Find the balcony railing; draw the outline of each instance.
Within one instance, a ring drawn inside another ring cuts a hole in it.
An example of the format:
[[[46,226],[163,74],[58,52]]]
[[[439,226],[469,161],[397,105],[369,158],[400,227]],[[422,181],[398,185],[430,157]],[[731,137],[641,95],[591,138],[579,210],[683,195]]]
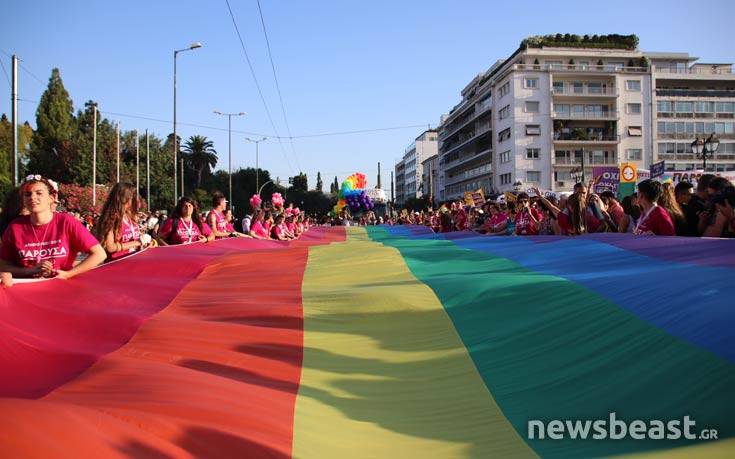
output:
[[[697,135],[702,136],[706,136],[712,133],[702,133],[698,134],[692,133],[667,133],[657,132],[657,138],[662,139],[669,139],[686,140],[693,141]],[[735,134],[731,133],[717,133],[717,137],[721,139],[735,139]]]
[[[562,112],[552,111],[552,118],[559,119],[591,119],[614,120],[619,118],[618,113],[613,111],[593,112]]]
[[[620,142],[620,135],[613,135],[598,133],[587,134],[575,133],[566,133],[555,131],[553,141],[558,142]]]
[[[711,75],[709,74],[723,75],[732,74],[732,69],[728,67],[707,67],[699,66],[701,67],[689,68],[655,68],[654,72],[658,73],[681,74],[700,74]]]
[[[662,96],[673,97],[735,97],[735,90],[719,89],[666,89],[656,89],[656,95],[660,97]]]
[[[617,165],[618,163],[616,156],[605,158],[601,158],[589,156],[585,158],[585,166],[598,165]],[[582,165],[582,161],[581,158],[573,157],[554,157],[553,165],[570,165]]]
[[[598,65],[576,64],[515,64],[513,67],[514,70],[533,70],[556,71],[587,72],[585,73],[613,73],[617,72],[628,73],[648,73],[648,67],[632,67],[616,65]]]
[[[591,96],[614,97],[618,97],[618,92],[617,88],[597,88],[591,89],[587,87],[582,87],[582,88],[571,86],[565,86],[561,88],[556,87],[552,89],[553,95],[558,96]]]

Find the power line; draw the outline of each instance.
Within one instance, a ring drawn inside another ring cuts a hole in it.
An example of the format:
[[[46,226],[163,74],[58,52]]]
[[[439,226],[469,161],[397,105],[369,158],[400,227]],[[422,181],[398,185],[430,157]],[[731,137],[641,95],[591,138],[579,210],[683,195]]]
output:
[[[420,124],[378,128],[355,130],[331,132],[304,135],[291,137],[294,139],[313,138],[356,134],[418,128],[426,126],[425,122],[424,124]],[[172,124],[171,120],[162,119],[146,116],[115,112],[103,110],[98,111],[104,114],[127,118],[138,119],[168,124]],[[212,130],[216,131],[227,132],[229,129],[218,127],[177,121],[177,123],[186,126]],[[277,139],[286,139],[286,137],[280,137],[273,135],[232,129],[232,132],[235,133]],[[19,101],[31,103],[40,103],[39,101],[21,98],[18,98]]]
[[[291,173],[294,173],[293,168],[285,152],[281,139],[269,110],[256,76],[255,72],[248,54],[241,34],[230,5],[229,0],[225,0],[231,19],[239,40],[247,63],[264,107],[268,118],[279,143],[284,159],[285,159]]]
[[[276,87],[283,116],[292,152],[298,168],[302,170],[293,143],[293,138],[288,121],[280,87],[275,67],[265,23],[260,2],[260,0],[256,0],[266,43],[268,54]]]
[[[4,73],[9,86],[12,88],[12,84],[10,80],[10,78],[5,67],[5,66],[1,59],[0,62],[0,66],[2,67],[3,73]]]
[[[41,79],[37,76],[31,71],[23,65],[22,60],[19,64],[20,68],[26,72],[42,86],[46,86],[47,84]]]

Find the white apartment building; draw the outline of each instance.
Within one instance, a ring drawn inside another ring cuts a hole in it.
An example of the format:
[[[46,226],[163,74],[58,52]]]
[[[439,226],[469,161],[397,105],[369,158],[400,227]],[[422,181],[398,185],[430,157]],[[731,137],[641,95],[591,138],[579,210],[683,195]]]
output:
[[[623,162],[633,162],[643,169],[659,159],[666,159],[668,169],[685,170],[697,167],[690,148],[695,135],[715,133],[722,139],[720,150],[707,164],[710,170],[732,170],[735,165],[735,146],[727,139],[733,139],[733,103],[735,99],[735,78],[729,64],[690,64],[696,60],[685,53],[645,53],[635,49],[606,49],[595,47],[544,46],[519,48],[509,59],[497,63],[469,83],[462,91],[463,101],[452,110],[440,127],[440,173],[445,179],[443,200],[455,199],[464,192],[483,187],[487,193],[511,190],[516,182],[556,191],[571,190],[583,170],[586,179],[591,178],[593,166],[617,166]]]
[[[404,203],[406,199],[419,197],[423,194],[420,190],[422,181],[423,167],[422,163],[426,159],[432,156],[436,156],[438,152],[437,141],[437,130],[430,129],[425,131],[416,138],[414,142],[406,148],[401,162],[396,165],[396,181],[398,190],[396,199],[397,203]],[[399,171],[402,179],[402,188],[398,186],[399,180]]]
[[[735,171],[735,79],[731,64],[693,63],[697,59],[684,53],[645,53],[652,63],[653,109],[653,121],[652,128],[655,141],[653,148],[654,161],[665,160],[667,170],[689,171],[702,169],[702,162],[692,153],[691,144],[697,135],[705,140],[714,132],[721,142],[713,158],[707,158],[707,172]]]
[[[399,206],[403,204],[406,200],[405,187],[405,163],[403,159],[395,164],[395,204]]]

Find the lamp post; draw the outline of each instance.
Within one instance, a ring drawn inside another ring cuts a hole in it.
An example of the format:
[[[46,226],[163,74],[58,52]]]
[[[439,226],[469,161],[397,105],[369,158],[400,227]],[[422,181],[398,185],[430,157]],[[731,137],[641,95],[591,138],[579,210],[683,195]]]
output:
[[[706,167],[707,157],[712,158],[715,152],[718,150],[720,142],[715,133],[713,133],[706,141],[698,136],[694,140],[691,145],[693,151],[698,159],[702,159],[703,163],[703,172],[706,172]]]
[[[243,116],[246,114],[244,112],[234,113],[225,113],[215,110],[214,109],[214,113],[220,115],[228,117],[228,164],[229,198],[228,198],[231,208],[234,209],[233,205],[232,196],[232,179],[231,172],[232,167],[231,144],[231,120],[232,116]]]
[[[262,138],[258,140],[254,140],[249,138],[244,139],[250,142],[255,143],[256,147],[256,190],[260,189],[259,188],[259,175],[258,154],[258,147],[260,142],[267,140],[267,136]]]
[[[202,43],[196,42],[191,44],[188,48],[178,50],[174,50],[174,68],[173,91],[173,161],[174,169],[173,173],[174,189],[174,205],[176,205],[178,201],[177,197],[178,193],[177,178],[178,148],[176,125],[177,118],[176,115],[176,93],[177,87],[176,83],[177,67],[177,57],[178,53],[196,49],[202,47]],[[182,183],[182,196],[183,194],[183,181]]]
[[[265,182],[258,190],[257,194],[260,195],[260,194],[262,190],[267,184],[272,183],[273,183],[273,180],[268,180],[270,181]]]

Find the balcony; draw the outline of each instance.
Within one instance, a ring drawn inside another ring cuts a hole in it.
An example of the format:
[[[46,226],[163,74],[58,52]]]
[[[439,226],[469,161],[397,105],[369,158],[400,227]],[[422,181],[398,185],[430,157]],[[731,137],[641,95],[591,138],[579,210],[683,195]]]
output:
[[[553,140],[555,143],[572,144],[616,144],[620,142],[620,136],[612,134],[604,134],[600,132],[594,132],[590,133],[585,131],[577,131],[573,130],[572,132],[555,131]]]
[[[721,89],[656,89],[656,95],[660,97],[731,97],[735,97],[735,90]]]
[[[483,150],[472,153],[467,154],[458,159],[454,161],[445,162],[444,171],[450,171],[455,169],[479,158],[488,155],[488,162],[491,162],[492,158],[492,150],[488,148]]]
[[[619,119],[619,114],[613,111],[591,112],[586,111],[584,112],[559,112],[553,111],[551,114],[552,119],[569,120],[615,120]]]
[[[594,157],[590,152],[585,159],[585,167],[589,166],[608,165],[614,166],[618,165],[617,155],[613,155],[606,157]],[[553,157],[553,165],[558,166],[581,166],[582,162],[581,157],[568,157],[570,156],[558,157]]]
[[[732,74],[732,69],[728,66],[716,66],[712,67],[698,66],[690,68],[672,68],[668,67],[664,68],[654,68],[655,73],[678,74],[693,75],[728,75]]]
[[[613,87],[607,88],[601,88],[575,87],[570,85],[566,85],[562,88],[553,88],[552,92],[554,97],[600,97],[604,98],[615,97],[619,95],[618,89]]]
[[[697,135],[702,136],[706,136],[712,133],[701,133],[697,134],[693,133],[663,133],[659,131],[657,134],[657,139],[663,139],[686,140],[692,142]],[[717,136],[720,139],[735,139],[735,134],[731,133],[719,133],[718,131]]]
[[[551,71],[559,73],[608,73],[648,73],[648,67],[632,67],[616,65],[597,65],[575,64],[515,64],[513,67],[514,70],[536,70]]]

